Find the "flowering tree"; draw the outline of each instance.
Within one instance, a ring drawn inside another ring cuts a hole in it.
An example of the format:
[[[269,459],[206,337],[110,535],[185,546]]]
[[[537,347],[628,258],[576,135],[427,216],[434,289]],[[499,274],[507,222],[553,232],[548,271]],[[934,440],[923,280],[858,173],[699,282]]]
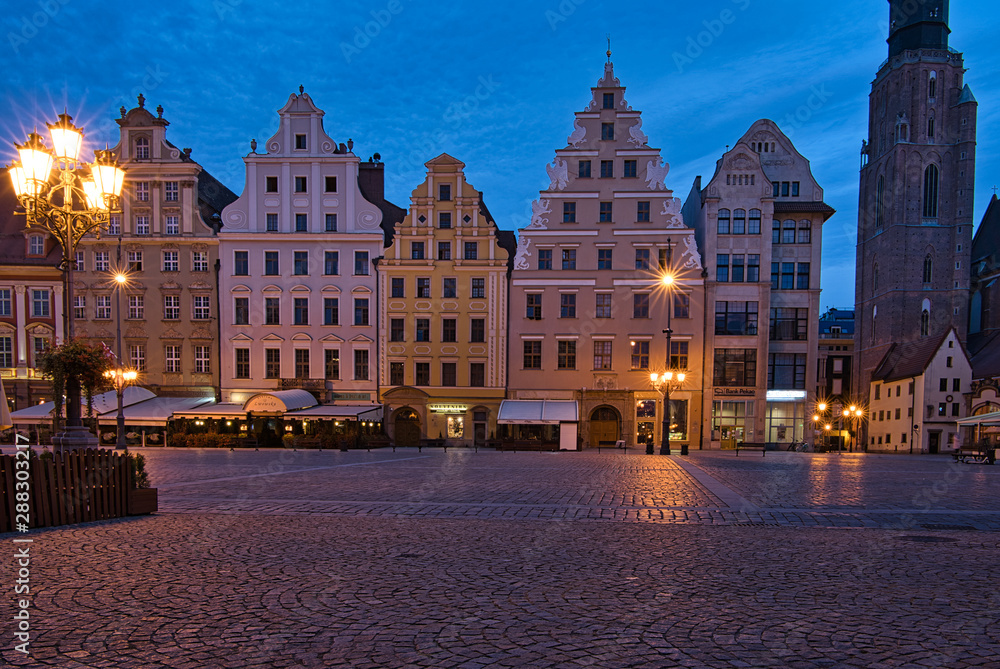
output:
[[[61,416],[64,394],[68,397],[79,397],[81,390],[85,393],[89,416],[93,416],[93,396],[111,387],[109,379],[105,377],[105,372],[113,368],[115,362],[109,351],[103,346],[92,346],[77,340],[71,340],[63,344],[47,349],[37,357],[36,363],[39,370],[51,379],[56,421]],[[75,408],[67,407],[67,419]]]

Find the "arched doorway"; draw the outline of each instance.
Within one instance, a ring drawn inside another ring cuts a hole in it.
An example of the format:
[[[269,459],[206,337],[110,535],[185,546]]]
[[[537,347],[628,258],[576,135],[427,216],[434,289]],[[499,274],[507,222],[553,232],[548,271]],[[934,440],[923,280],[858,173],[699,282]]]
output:
[[[414,447],[419,446],[420,442],[421,431],[419,415],[414,410],[407,408],[397,411],[394,421],[394,426],[395,446],[400,447]]]
[[[590,448],[613,447],[620,437],[621,416],[617,410],[608,406],[597,407],[591,414],[589,423],[590,441]]]

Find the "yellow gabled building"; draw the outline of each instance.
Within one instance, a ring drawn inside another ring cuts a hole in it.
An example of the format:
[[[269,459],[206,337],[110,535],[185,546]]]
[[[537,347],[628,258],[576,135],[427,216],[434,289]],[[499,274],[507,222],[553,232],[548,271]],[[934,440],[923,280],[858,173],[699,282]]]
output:
[[[450,446],[483,445],[495,435],[497,417],[507,382],[508,281],[510,262],[516,248],[514,232],[499,230],[477,189],[465,181],[464,163],[444,153],[426,163],[427,179],[413,191],[408,215],[397,228],[379,266],[379,379],[381,400],[386,404],[385,423],[388,434],[398,446],[417,445],[420,440],[444,440]]]

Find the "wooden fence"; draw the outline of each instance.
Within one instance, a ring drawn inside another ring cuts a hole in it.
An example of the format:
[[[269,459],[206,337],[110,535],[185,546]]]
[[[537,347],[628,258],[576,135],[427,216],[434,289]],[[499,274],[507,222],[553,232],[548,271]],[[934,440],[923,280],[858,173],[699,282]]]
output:
[[[128,455],[110,451],[89,449],[45,458],[33,457],[29,460],[15,455],[0,455],[0,533],[20,531],[24,520],[23,511],[28,503],[28,528],[48,527],[127,516],[129,508],[129,490],[135,487]],[[24,462],[29,462],[28,470],[24,470]]]

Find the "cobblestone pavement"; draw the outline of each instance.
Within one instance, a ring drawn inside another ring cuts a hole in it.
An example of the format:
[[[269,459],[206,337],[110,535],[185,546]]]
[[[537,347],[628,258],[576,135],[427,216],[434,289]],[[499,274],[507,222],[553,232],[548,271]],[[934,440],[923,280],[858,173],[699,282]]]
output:
[[[160,491],[159,515],[31,532],[31,656],[15,653],[9,632],[1,656],[11,666],[108,667],[589,667],[1000,667],[999,467],[951,464],[947,459],[849,455],[693,453],[689,458],[590,453],[390,452],[146,451],[151,478]],[[4,583],[13,583],[13,559],[0,560]]]

